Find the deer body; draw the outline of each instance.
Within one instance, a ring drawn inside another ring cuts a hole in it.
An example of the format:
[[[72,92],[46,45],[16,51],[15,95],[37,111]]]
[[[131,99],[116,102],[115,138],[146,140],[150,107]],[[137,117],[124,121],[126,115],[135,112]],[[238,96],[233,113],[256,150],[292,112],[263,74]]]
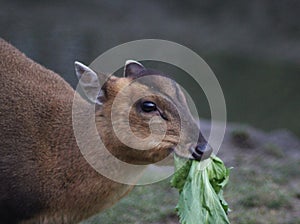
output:
[[[71,216],[70,220],[78,221],[91,215],[96,211],[98,212],[112,204],[128,191],[131,187],[111,181],[97,173],[83,158],[77,146],[72,127],[72,103],[74,96],[74,90],[63,79],[53,72],[44,68],[31,60],[1,39],[0,44],[0,97],[0,156],[1,160],[0,167],[0,213],[2,218],[7,216],[7,223],[33,217],[37,214],[51,211],[53,216],[57,212]],[[82,99],[83,105],[88,103]],[[72,215],[67,213],[73,209]],[[56,218],[61,218],[59,213]],[[80,217],[75,217],[74,213]]]
[[[90,166],[82,155],[76,141],[73,130],[72,117],[72,107],[75,91],[60,76],[36,63],[6,42],[0,38],[0,223],[76,223],[112,205],[132,189],[132,186],[113,181],[101,175]],[[128,71],[128,77],[122,78],[111,77],[105,86],[105,94],[91,100],[95,102],[100,109],[96,109],[96,118],[98,133],[103,139],[108,149],[115,155],[127,162],[139,163],[156,161],[168,154],[172,144],[177,144],[175,140],[170,140],[176,131],[172,129],[174,122],[168,126],[172,134],[168,141],[153,150],[142,152],[128,148],[119,142],[114,134],[110,134],[112,130],[111,121],[109,116],[111,108],[113,97],[123,85],[127,84],[133,79],[129,73],[136,71],[132,69]],[[149,114],[143,114],[142,118],[135,111],[132,115],[133,130],[137,130],[143,136],[147,136],[147,130],[143,131],[143,127],[138,119],[148,119]],[[85,109],[90,103],[82,98],[77,106],[81,108],[78,113],[85,115]],[[94,73],[86,67],[77,64],[77,73]],[[143,84],[133,84],[133,88],[148,90]],[[187,149],[185,157],[190,157],[190,153]],[[120,106],[122,110],[126,108],[125,104]],[[150,116],[159,116],[154,113]],[[114,169],[112,166],[106,169]]]

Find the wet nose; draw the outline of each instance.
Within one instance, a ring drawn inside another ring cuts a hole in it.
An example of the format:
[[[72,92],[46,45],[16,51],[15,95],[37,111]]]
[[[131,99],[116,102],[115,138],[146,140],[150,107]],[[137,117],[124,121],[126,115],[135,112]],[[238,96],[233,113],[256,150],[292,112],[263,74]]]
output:
[[[200,160],[204,160],[209,158],[213,151],[212,147],[206,142],[197,142],[199,143],[195,146],[190,148],[191,153],[194,159],[200,161]]]

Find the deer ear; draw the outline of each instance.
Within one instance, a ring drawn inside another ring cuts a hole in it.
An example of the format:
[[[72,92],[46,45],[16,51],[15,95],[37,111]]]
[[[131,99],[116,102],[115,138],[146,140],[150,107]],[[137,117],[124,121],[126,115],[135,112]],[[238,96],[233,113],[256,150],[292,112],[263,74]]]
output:
[[[91,102],[100,105],[103,103],[100,100],[101,96],[104,96],[103,91],[101,88],[101,84],[99,79],[97,73],[87,66],[77,61],[75,61],[74,65],[76,74],[79,80],[79,84],[81,88],[86,96]]]
[[[138,77],[139,73],[140,73],[145,70],[145,67],[140,63],[136,61],[132,60],[127,60],[125,64],[124,71],[124,77],[131,77],[135,78]]]

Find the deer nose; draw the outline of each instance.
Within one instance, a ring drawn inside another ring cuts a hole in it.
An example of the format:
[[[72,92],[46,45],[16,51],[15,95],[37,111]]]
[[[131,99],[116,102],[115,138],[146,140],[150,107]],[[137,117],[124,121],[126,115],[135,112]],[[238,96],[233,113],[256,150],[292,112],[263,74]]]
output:
[[[205,142],[199,142],[195,147],[191,147],[190,150],[191,153],[194,159],[200,161],[200,160],[204,160],[209,158],[213,151],[212,147],[207,143]]]

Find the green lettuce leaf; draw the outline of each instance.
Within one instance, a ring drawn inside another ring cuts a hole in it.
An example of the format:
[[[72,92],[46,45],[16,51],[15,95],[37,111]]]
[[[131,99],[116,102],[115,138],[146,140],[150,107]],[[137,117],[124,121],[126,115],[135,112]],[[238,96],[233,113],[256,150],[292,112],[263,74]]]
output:
[[[193,160],[185,160],[176,156],[175,157],[175,165],[176,171],[171,181],[171,185],[179,190],[180,195],[176,209],[180,219],[180,224],[217,224],[230,223],[227,216],[227,213],[229,209],[227,204],[223,197],[223,188],[228,183],[230,170],[226,168],[222,160],[213,155],[208,159],[200,162]]]

